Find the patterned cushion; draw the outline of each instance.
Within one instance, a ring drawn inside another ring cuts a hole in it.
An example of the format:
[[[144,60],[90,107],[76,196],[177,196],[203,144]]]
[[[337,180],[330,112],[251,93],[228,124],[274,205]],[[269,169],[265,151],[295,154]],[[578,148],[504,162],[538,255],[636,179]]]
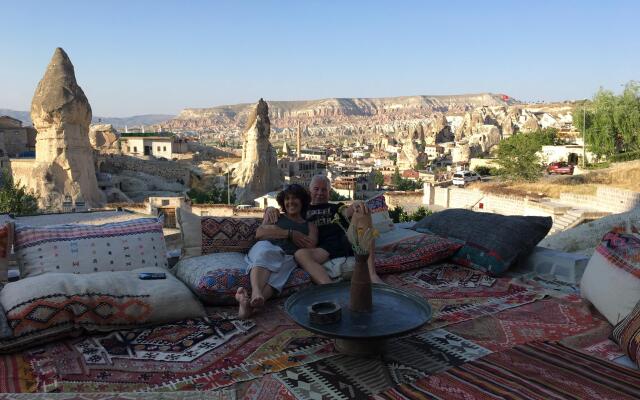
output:
[[[203,254],[226,252],[247,252],[255,242],[255,233],[262,220],[258,218],[214,217],[201,217],[179,207],[177,211],[178,222],[180,226],[183,243],[182,254],[185,257],[199,256]]]
[[[8,222],[8,217],[0,216],[0,281],[6,281],[8,278],[8,261],[7,257],[10,250],[12,238],[12,225]]]
[[[177,277],[183,281],[203,302],[213,305],[225,305],[236,304],[235,293],[239,287],[244,287],[250,290],[250,281],[246,271],[245,255],[237,252],[218,253],[183,259],[173,269]],[[310,277],[303,269],[295,268],[279,296],[286,296],[311,283]]]
[[[640,366],[640,302],[638,302],[635,307],[629,315],[615,327],[612,334],[612,338],[621,348],[627,355],[632,360]]]
[[[395,229],[395,226],[392,219],[390,218],[387,205],[383,194],[381,194],[369,199],[365,202],[371,212],[373,225],[380,233],[385,233]]]
[[[163,268],[143,268],[130,271],[102,272],[85,274],[51,273],[28,278],[6,284],[0,294],[0,303],[5,310],[9,325],[13,331],[13,338],[6,341],[0,341],[0,351],[4,352],[74,332],[81,328],[90,331],[106,331],[174,321],[184,319],[201,317],[205,315],[204,309],[188,288]],[[150,280],[142,280],[137,277],[140,272],[166,272],[166,279]]]
[[[612,231],[605,235],[587,265],[580,284],[582,297],[588,300],[614,325],[626,317],[640,300],[640,237],[633,234],[619,233]]]
[[[262,224],[262,219],[256,218],[238,218],[216,217],[204,217],[201,222],[202,236],[202,254],[229,252],[235,252],[246,253],[256,242],[255,234],[257,229]]]
[[[426,217],[416,224],[413,229],[419,232],[432,233],[440,236],[464,241],[464,245],[457,253],[453,255],[451,261],[461,265],[485,271],[495,276],[502,275],[521,258],[529,254],[540,240],[544,238],[552,226],[552,219],[548,217],[526,216],[507,216],[496,214],[477,212],[461,209],[448,209]]]
[[[157,218],[142,218],[139,219],[100,225],[55,225],[39,227],[16,224],[14,249],[20,265],[21,275],[24,278],[52,272],[87,273],[107,271],[124,271],[147,267],[168,267],[162,225]]]
[[[421,234],[421,235],[410,237],[386,246],[376,248],[375,253],[375,264],[377,273],[390,273],[404,271],[423,267],[443,260],[449,257],[457,251],[462,245],[459,241],[446,239],[435,235]]]

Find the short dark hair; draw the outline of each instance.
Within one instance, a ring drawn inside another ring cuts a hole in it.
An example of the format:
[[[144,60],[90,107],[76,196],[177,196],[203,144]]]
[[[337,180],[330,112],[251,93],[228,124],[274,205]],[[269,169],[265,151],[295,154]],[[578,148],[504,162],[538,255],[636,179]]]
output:
[[[287,195],[289,195],[298,198],[301,202],[301,214],[304,219],[307,210],[310,204],[311,199],[309,194],[307,190],[302,186],[298,184],[292,184],[287,186],[277,194],[276,200],[282,211],[286,213],[285,203],[285,199]]]

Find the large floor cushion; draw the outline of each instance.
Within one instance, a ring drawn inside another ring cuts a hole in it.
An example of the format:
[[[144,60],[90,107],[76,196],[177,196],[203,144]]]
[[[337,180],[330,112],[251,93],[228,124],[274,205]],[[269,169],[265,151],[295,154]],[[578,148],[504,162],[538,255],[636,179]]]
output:
[[[0,293],[0,303],[5,310],[8,323],[13,332],[11,339],[0,341],[0,351],[10,351],[16,348],[38,343],[49,338],[76,331],[80,328],[87,331],[106,331],[171,322],[184,319],[202,317],[206,315],[202,305],[188,288],[168,271],[161,268],[144,268],[131,271],[103,272],[87,274],[53,273],[28,278],[6,284]],[[147,280],[139,279],[140,272],[165,273],[167,279]]]
[[[177,211],[178,222],[180,226],[183,243],[183,248],[182,252],[184,257],[189,257],[212,253],[235,252],[245,253],[256,243],[255,234],[256,230],[262,224],[262,219],[258,218],[216,217],[202,217],[180,207]]]
[[[89,273],[109,271],[124,271],[148,267],[168,268],[162,223],[156,218],[141,218],[133,220],[97,225],[86,225],[76,224],[43,226],[39,227],[16,224],[14,248],[19,264],[22,278],[31,277],[45,273]]]
[[[369,199],[365,202],[371,213],[373,226],[382,234],[396,229],[392,219],[390,218],[385,198],[383,194],[379,194]]]
[[[629,314],[640,299],[640,237],[632,234],[609,232],[604,237],[589,261],[580,284],[582,297],[592,303],[607,319],[611,323],[615,325]]]
[[[612,335],[612,339],[617,343],[630,359],[640,366],[640,302],[638,302],[630,314],[614,328]]]
[[[404,271],[423,267],[446,259],[456,252],[463,244],[456,240],[451,240],[430,234],[421,234],[416,236],[411,236],[388,245],[380,247],[376,246],[375,253],[375,265],[377,273],[390,273]]]
[[[533,249],[547,234],[551,228],[553,220],[549,217],[527,216],[506,216],[498,214],[476,212],[463,209],[448,209],[426,217],[416,224],[413,229],[422,232],[431,232],[437,235],[464,241],[464,246],[452,256],[451,260],[457,264],[485,271],[495,276],[502,275],[521,258],[529,254]]]
[[[247,265],[245,259],[245,254],[234,252],[203,255],[204,256],[185,258],[178,262],[173,270],[177,277],[183,281],[203,302],[212,305],[229,305],[236,304],[235,295],[238,288],[243,287],[250,291],[251,286],[249,276],[246,272]],[[279,296],[286,296],[297,290],[310,284],[311,280],[309,275],[302,269],[296,268],[290,276]]]

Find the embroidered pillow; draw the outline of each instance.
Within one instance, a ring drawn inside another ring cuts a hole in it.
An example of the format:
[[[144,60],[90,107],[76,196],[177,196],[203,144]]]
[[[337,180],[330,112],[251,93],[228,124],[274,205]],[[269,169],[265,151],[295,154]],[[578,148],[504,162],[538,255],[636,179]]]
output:
[[[12,225],[9,221],[8,216],[0,216],[0,281],[4,282],[8,280],[8,256],[11,248],[12,242]]]
[[[9,351],[16,348],[39,343],[43,340],[76,332],[81,328],[88,331],[104,331],[171,322],[183,319],[202,317],[206,314],[204,308],[185,285],[163,268],[143,268],[130,271],[102,272],[85,274],[51,273],[28,278],[6,284],[0,294],[0,302],[6,313],[7,320],[13,332],[13,337],[6,341],[0,341],[0,351]],[[143,280],[138,277],[140,272],[165,273],[166,279]]]
[[[236,305],[235,294],[239,287],[251,288],[249,276],[246,272],[245,254],[234,252],[203,255],[180,260],[173,270],[176,276],[181,280],[204,302],[211,305]],[[279,296],[286,296],[311,283],[310,276],[303,270],[297,267],[290,276]]]
[[[403,271],[420,268],[430,264],[436,263],[449,257],[457,251],[463,245],[459,241],[447,239],[435,235],[422,234],[407,238],[388,245],[375,248],[375,264],[377,273],[390,273]]]
[[[612,231],[606,234],[589,261],[584,273],[580,284],[582,297],[588,300],[614,325],[623,320],[640,300],[640,236]]]
[[[388,232],[396,228],[391,218],[390,218],[387,205],[383,193],[367,200],[365,202],[371,212],[372,220],[374,228],[378,230],[380,234]]]
[[[629,315],[615,327],[612,333],[612,339],[617,343],[630,359],[640,366],[640,302],[638,302],[635,307]]]
[[[510,216],[472,211],[463,209],[448,209],[423,218],[412,228],[419,232],[432,233],[440,236],[463,241],[465,245],[451,257],[451,261],[457,264],[487,272],[494,276],[502,275],[514,264],[533,250],[537,243],[545,237],[552,225],[552,219],[548,217],[526,216]]]
[[[182,253],[184,257],[198,256],[211,253],[234,252],[246,253],[256,243],[255,234],[256,230],[262,224],[262,219],[258,218],[216,217],[201,217],[179,207],[177,214],[183,241],[183,248]]]
[[[97,225],[85,225],[75,224],[35,227],[16,224],[14,248],[19,264],[22,278],[53,272],[86,273],[109,271],[122,271],[148,267],[157,267],[168,268],[162,223],[157,218],[143,218],[133,220]]]

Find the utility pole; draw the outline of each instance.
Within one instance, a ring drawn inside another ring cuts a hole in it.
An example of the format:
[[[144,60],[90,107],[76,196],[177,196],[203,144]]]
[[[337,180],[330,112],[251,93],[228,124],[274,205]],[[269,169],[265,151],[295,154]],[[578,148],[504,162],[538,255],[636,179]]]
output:
[[[230,205],[230,174],[229,167],[227,164],[227,204]]]
[[[582,165],[583,169],[585,168],[586,164],[586,115],[586,104],[583,104],[583,133],[582,131],[583,139],[583,148]]]

